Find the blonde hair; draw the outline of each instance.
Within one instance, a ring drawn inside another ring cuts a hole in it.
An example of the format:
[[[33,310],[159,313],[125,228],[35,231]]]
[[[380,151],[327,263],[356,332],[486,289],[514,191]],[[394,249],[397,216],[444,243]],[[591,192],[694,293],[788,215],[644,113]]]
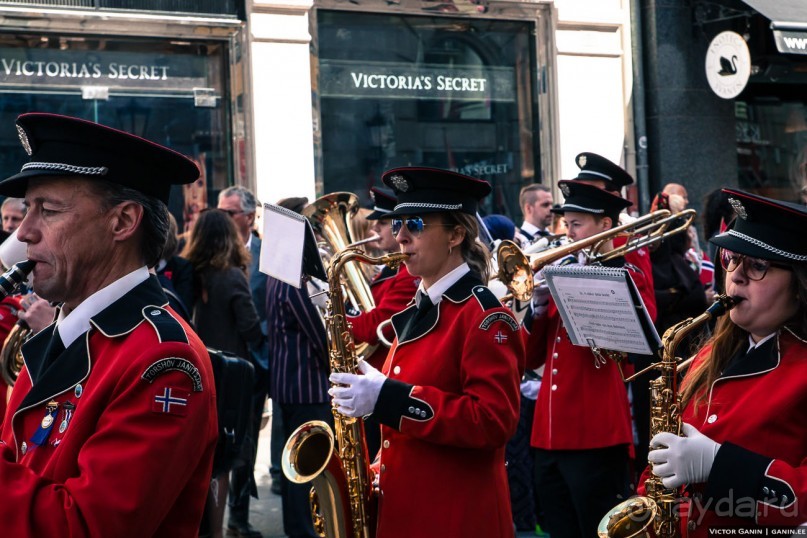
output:
[[[487,283],[490,275],[490,254],[487,248],[478,240],[479,230],[479,225],[476,216],[456,211],[445,213],[441,213],[444,223],[450,225],[459,226],[465,229],[465,235],[460,246],[463,259],[469,266],[471,270],[478,274],[481,278],[483,283]]]

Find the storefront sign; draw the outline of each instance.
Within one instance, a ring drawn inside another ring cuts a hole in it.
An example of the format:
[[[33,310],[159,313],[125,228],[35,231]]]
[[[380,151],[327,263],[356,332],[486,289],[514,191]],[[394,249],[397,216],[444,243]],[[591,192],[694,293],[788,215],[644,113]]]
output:
[[[784,30],[774,29],[773,33],[777,47],[780,52],[796,54],[807,55],[807,31]]]
[[[189,90],[195,87],[207,86],[204,58],[185,56],[167,56],[156,58],[143,54],[119,52],[79,51],[68,50],[0,48],[0,86],[75,87],[91,86],[147,90]]]
[[[380,64],[322,59],[320,63],[320,84],[322,97],[367,97],[425,99],[450,99],[454,100],[514,102],[516,98],[514,70],[508,67],[458,67],[443,65]]]
[[[716,36],[710,43],[706,56],[705,66],[708,83],[716,95],[724,99],[732,99],[741,93],[745,87],[750,76],[751,61],[749,49],[744,39],[739,34],[729,31],[724,31]]]

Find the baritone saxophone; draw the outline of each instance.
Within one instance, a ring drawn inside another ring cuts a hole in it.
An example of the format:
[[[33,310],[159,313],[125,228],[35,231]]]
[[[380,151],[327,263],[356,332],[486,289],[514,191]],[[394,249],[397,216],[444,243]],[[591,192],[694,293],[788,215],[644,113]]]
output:
[[[310,421],[296,429],[285,444],[282,456],[283,473],[291,482],[301,484],[311,482],[312,486],[310,497],[314,527],[319,536],[329,538],[372,538],[375,534],[375,521],[377,498],[373,486],[362,418],[346,417],[333,408],[335,430],[323,421]],[[347,248],[333,256],[327,271],[329,288],[325,319],[331,372],[357,373],[358,359],[350,324],[346,319],[345,298],[339,276],[345,265],[352,261],[377,265],[384,264],[394,269],[409,255],[396,253],[378,257],[370,257],[357,248]]]
[[[675,354],[677,348],[685,337],[711,320],[722,315],[738,304],[738,299],[724,295],[718,295],[714,303],[702,314],[678,323],[666,330],[662,338],[661,360],[624,380],[630,381],[652,369],[660,371],[660,376],[650,382],[650,438],[661,432],[670,432],[680,436],[682,427],[681,414],[681,400],[678,388],[679,362]],[[598,538],[628,538],[639,537],[676,538],[680,537],[679,517],[677,508],[680,498],[677,488],[665,488],[661,479],[651,473],[645,484],[646,495],[633,497],[617,505],[602,518],[598,528]]]

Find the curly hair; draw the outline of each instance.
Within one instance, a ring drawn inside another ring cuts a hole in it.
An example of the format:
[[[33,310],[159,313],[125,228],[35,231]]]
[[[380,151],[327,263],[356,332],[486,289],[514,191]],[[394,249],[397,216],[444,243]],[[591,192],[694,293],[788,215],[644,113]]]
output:
[[[189,240],[181,255],[193,265],[195,273],[199,274],[208,269],[222,270],[232,267],[241,268],[246,274],[250,261],[250,255],[243,244],[231,217],[223,211],[216,209],[209,209],[201,212],[192,229]]]

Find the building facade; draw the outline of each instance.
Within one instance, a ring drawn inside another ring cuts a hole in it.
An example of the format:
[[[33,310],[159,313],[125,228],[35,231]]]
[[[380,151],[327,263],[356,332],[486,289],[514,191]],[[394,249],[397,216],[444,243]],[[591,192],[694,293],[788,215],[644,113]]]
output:
[[[271,202],[286,196],[316,196],[335,191],[355,191],[363,200],[384,170],[398,166],[423,165],[451,169],[490,181],[495,191],[482,210],[521,219],[517,194],[524,184],[538,182],[554,186],[559,179],[576,176],[575,154],[591,150],[633,167],[633,140],[630,99],[632,81],[628,3],[617,0],[513,1],[475,0],[303,0],[283,1],[255,0],[249,5],[256,183],[260,199]]]
[[[0,152],[0,168],[7,177],[19,170],[25,156],[20,150],[14,120],[21,112],[36,111],[76,116],[122,129],[171,147],[195,159],[203,172],[199,182],[172,192],[170,208],[183,231],[200,209],[214,202],[217,191],[228,185],[247,182],[253,165],[247,150],[247,130],[251,120],[245,82],[248,71],[242,53],[245,47],[245,10],[232,0],[203,0],[191,3],[172,0],[43,0],[23,2],[0,2],[0,143],[5,151]]]

